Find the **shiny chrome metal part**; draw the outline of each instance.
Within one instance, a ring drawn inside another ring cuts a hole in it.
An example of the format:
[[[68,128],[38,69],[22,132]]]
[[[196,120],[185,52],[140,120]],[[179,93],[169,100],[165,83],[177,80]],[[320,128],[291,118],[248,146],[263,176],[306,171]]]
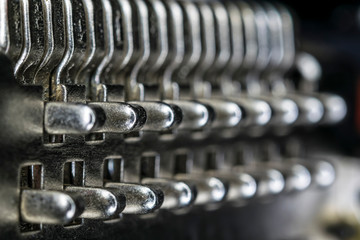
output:
[[[117,190],[119,193],[124,195],[126,199],[126,205],[123,211],[124,214],[145,214],[153,211],[159,208],[162,204],[164,200],[164,196],[162,191],[156,190],[143,185],[127,183],[112,183],[110,182],[105,185],[106,188]]]
[[[97,119],[102,117],[97,116],[95,111],[88,106],[83,104],[72,104],[60,102],[50,102],[46,104],[44,114],[44,126],[47,132],[51,134],[83,134],[90,133],[96,126]]]
[[[113,232],[122,231],[132,224],[152,222],[168,215],[183,215],[225,207],[247,206],[250,201],[273,199],[280,195],[301,194],[316,185],[322,189],[331,186],[336,177],[334,166],[325,159],[318,160],[293,154],[258,154],[269,149],[262,142],[270,141],[280,148],[298,131],[322,124],[332,125],[340,122],[346,115],[346,104],[342,97],[328,93],[319,93],[316,88],[322,71],[313,57],[295,50],[293,22],[289,11],[282,5],[245,1],[135,0],[0,0],[0,126],[0,181],[4,186],[0,191],[0,209],[6,216],[0,218],[0,231],[6,229],[5,237],[26,238],[25,233],[35,238],[49,238],[49,233],[56,231],[64,238],[109,237]],[[294,65],[303,76],[299,88],[286,75]]]
[[[75,193],[82,197],[84,206],[84,210],[79,217],[87,219],[107,219],[113,217],[115,217],[121,213],[125,206],[125,199],[123,195],[119,194],[115,194],[108,190],[99,188],[82,187],[74,186],[67,186],[65,189],[66,192]]]
[[[225,184],[218,178],[214,177],[207,177],[206,175],[188,174],[180,174],[175,176],[176,179],[183,181],[191,186],[195,186],[197,190],[197,196],[196,194],[195,204],[199,204],[214,203],[223,201],[226,197],[227,191]]]
[[[142,183],[151,187],[152,188],[158,189],[164,193],[164,200],[160,208],[167,209],[174,209],[183,208],[188,206],[193,203],[197,196],[196,190],[195,190],[190,186],[184,182],[166,179],[150,178],[142,179]]]
[[[21,194],[21,201],[20,205],[21,211],[21,218],[25,221],[31,223],[56,224],[66,224],[72,221],[82,213],[84,206],[82,206],[80,201],[75,196],[75,198],[68,194],[63,192],[51,191],[29,190],[24,190]]]

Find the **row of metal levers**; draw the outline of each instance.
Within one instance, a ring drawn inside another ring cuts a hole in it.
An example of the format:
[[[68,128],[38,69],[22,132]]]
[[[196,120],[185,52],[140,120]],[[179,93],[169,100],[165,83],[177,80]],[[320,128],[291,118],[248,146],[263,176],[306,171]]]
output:
[[[93,151],[106,145],[107,158],[87,161],[100,162],[99,177],[89,174],[87,168],[92,164],[78,160],[68,161],[63,164],[61,188],[44,184],[46,176],[41,163],[28,165],[21,170],[20,216],[22,222],[34,224],[68,224],[77,219],[114,219],[123,214],[148,214],[158,209],[179,210],[197,206],[216,207],[225,201],[244,205],[253,198],[264,198],[285,192],[302,191],[313,185],[327,187],[334,181],[334,168],[326,161],[306,161],[294,156],[286,158],[276,153],[273,161],[256,161],[253,153],[257,154],[256,146],[266,135],[269,148],[276,149],[278,144],[273,138],[287,139],[293,129],[309,128],[324,124],[336,124],[344,118],[347,107],[340,96],[316,91],[318,71],[311,55],[296,52],[292,16],[284,6],[276,4],[239,1],[139,0],[11,0],[0,2],[0,48],[13,64],[14,77],[23,87],[42,86],[43,116],[43,148],[70,149],[73,143],[79,151]],[[289,77],[288,72],[296,66],[301,75],[300,83]],[[237,145],[243,149],[240,156]]]

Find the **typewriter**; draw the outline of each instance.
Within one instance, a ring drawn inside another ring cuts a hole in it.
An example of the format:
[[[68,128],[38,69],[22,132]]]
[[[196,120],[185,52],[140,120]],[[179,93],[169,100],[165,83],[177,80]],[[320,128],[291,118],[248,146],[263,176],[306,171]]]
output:
[[[0,0],[0,7],[0,207],[0,239],[295,239],[355,239],[359,226],[342,223],[332,209],[325,209],[331,199],[339,205],[340,199],[350,200],[341,205],[349,208],[359,179],[354,177],[359,169],[357,161],[344,157],[336,144],[329,144],[328,129],[341,130],[349,108],[345,96],[333,91],[321,91],[322,79],[328,69],[322,69],[316,56],[318,48],[311,52],[298,47],[297,22],[292,11],[286,5],[269,1],[193,0]]]

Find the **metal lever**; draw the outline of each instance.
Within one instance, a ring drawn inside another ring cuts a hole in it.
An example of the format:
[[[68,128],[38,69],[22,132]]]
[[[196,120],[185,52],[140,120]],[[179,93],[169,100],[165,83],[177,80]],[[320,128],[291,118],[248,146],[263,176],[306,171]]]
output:
[[[219,179],[215,177],[210,177],[206,175],[198,174],[176,174],[175,179],[183,181],[190,186],[195,186],[197,190],[197,196],[195,200],[194,204],[199,205],[219,202],[223,201],[226,197],[227,191],[226,185]]]
[[[37,84],[42,85],[44,89],[44,95],[45,99],[49,99],[50,80],[53,71],[57,66],[60,62],[63,56],[65,49],[65,43],[64,39],[65,33],[65,27],[63,23],[57,24],[53,23],[53,19],[64,19],[63,12],[63,1],[52,0],[50,1],[43,1],[44,25],[44,37],[45,47],[42,52],[44,52],[42,57],[41,62],[36,70],[34,77],[34,83]]]
[[[138,130],[142,128],[147,120],[147,114],[144,108],[138,105],[125,103],[101,102],[91,102],[88,104],[92,109],[96,109],[95,113],[96,112],[102,112],[105,118],[104,123],[102,126],[96,128],[93,132],[103,132],[122,133],[126,133]]]
[[[211,122],[213,113],[212,112],[210,108],[205,105],[195,101],[177,100],[165,100],[166,103],[178,105],[177,106],[181,109],[182,113],[182,120],[178,128],[180,130],[186,129],[187,130],[196,130],[201,129],[206,126]]]
[[[200,102],[208,105],[213,109],[214,113],[214,117],[212,122],[211,123],[211,127],[214,128],[226,128],[233,127],[237,126],[241,122],[243,113],[242,112],[241,106],[240,106],[234,102],[218,99],[206,99],[202,98],[198,100]]]
[[[142,130],[147,131],[164,131],[169,130],[177,126],[181,123],[182,119],[182,112],[179,107],[175,105],[171,105],[161,102],[154,102],[146,101],[142,102],[138,101],[131,101],[130,104],[138,105],[144,108],[146,112],[147,119]]]
[[[239,97],[229,97],[228,99],[238,104],[242,109],[243,116],[243,120],[241,122],[242,126],[261,126],[265,125],[270,121],[272,116],[272,112],[271,108],[268,103],[259,99],[251,98],[246,98],[241,96]]]
[[[46,131],[50,134],[84,134],[89,133],[97,127],[97,125],[102,125],[102,119],[104,119],[104,116],[100,116],[90,107],[84,104],[69,103],[63,102],[49,102],[45,105],[44,116],[44,126]]]
[[[153,189],[158,189],[164,193],[164,199],[163,203],[161,207],[163,209],[176,209],[186,207],[193,203],[196,198],[196,190],[192,188],[184,182],[169,179],[155,178],[146,178],[142,180],[143,185],[144,184],[151,187]]]
[[[121,183],[109,182],[105,184],[105,187],[110,189],[114,192],[116,191],[119,193],[124,195],[126,199],[126,205],[123,211],[124,214],[146,214],[160,208],[164,200],[164,196],[163,192],[158,190],[147,187],[142,185],[129,183]]]
[[[324,114],[324,107],[321,101],[315,97],[293,93],[294,94],[290,93],[285,95],[285,97],[290,99],[294,101],[298,107],[299,111],[299,116],[297,120],[295,122],[296,125],[311,125],[319,123],[322,118],[323,118]]]
[[[257,184],[254,178],[250,175],[246,173],[229,172],[219,171],[211,171],[210,174],[219,178],[220,179],[229,183],[229,187],[226,199],[230,201],[237,201],[251,198],[256,195],[257,188]]]
[[[23,190],[21,193],[20,211],[21,215],[21,219],[27,222],[37,224],[41,223],[44,224],[57,224],[61,225],[66,224],[72,221],[79,216],[83,212],[84,208],[83,204],[81,200],[78,195],[55,191],[29,190]]]
[[[257,189],[256,196],[261,197],[269,196],[278,194],[282,192],[284,190],[285,186],[285,181],[283,176],[278,170],[271,168],[261,169],[251,166],[246,166],[242,167],[239,167],[238,171],[242,171],[247,173],[251,175],[255,180],[257,184]]]
[[[317,159],[312,159],[308,160],[296,158],[289,159],[289,160],[295,162],[297,162],[306,167],[309,171],[312,179],[312,183],[316,186],[322,188],[326,188],[332,185],[334,182],[336,178],[336,172],[334,166],[330,163],[326,161]]]
[[[279,171],[283,175],[285,182],[285,190],[289,192],[294,191],[301,191],[306,189],[310,186],[312,179],[311,175],[308,169],[304,166],[298,163],[294,163],[286,161],[282,161],[284,162],[268,162],[266,165],[270,167]],[[265,165],[263,164],[259,164],[259,168],[263,167]]]
[[[125,200],[124,195],[115,192],[111,192],[111,190],[107,190],[99,188],[84,187],[74,186],[68,186],[64,189],[67,192],[79,194],[83,200],[84,206],[84,210],[79,217],[83,218],[94,219],[106,219],[114,217],[122,212],[125,207]]]
[[[321,93],[315,92],[318,83],[321,77],[321,67],[317,60],[311,55],[306,53],[300,53],[296,58],[295,64],[301,76],[299,90],[310,96],[314,97],[320,100],[323,105],[324,109],[324,113],[320,123],[325,124],[335,124],[343,120],[347,112],[346,104],[343,98],[335,94],[325,93]]]

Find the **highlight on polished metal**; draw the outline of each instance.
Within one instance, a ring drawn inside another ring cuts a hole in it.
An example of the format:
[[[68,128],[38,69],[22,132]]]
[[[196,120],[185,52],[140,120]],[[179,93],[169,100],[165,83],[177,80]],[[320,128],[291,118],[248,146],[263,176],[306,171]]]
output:
[[[78,196],[65,193],[67,192],[52,191],[30,190],[31,189],[22,191],[21,196],[21,201],[20,206],[22,219],[27,222],[32,223],[55,224],[66,224],[72,221],[76,218],[83,212],[84,208],[81,201]]]
[[[64,189],[67,192],[79,194],[83,200],[84,210],[79,217],[87,219],[105,219],[115,217],[121,213],[125,206],[125,200],[124,196],[119,194],[115,194],[108,190],[99,188],[94,188],[74,186],[68,186]]]
[[[123,211],[124,214],[144,214],[152,212],[157,209],[160,208],[163,203],[164,199],[164,193],[159,190],[153,189],[149,187],[137,184],[127,183],[120,183],[110,182],[106,183],[105,187],[111,189],[115,192],[117,192],[124,195],[126,200],[126,205]]]
[[[188,221],[187,217],[201,213],[217,214],[226,208],[245,208],[253,204],[265,204],[292,196],[302,196],[313,190],[326,192],[337,180],[337,169],[330,159],[312,156],[313,146],[321,146],[322,142],[316,138],[318,126],[331,127],[345,119],[349,108],[341,95],[318,91],[323,69],[315,57],[297,48],[295,36],[295,24],[288,9],[279,3],[246,1],[136,0],[0,0],[0,133],[0,180],[2,184],[0,198],[0,212],[7,213],[0,217],[0,237],[3,225],[9,230],[9,236],[16,238],[46,238],[57,230],[60,237],[101,238],[118,231],[126,231],[139,223],[144,225],[144,229],[151,228],[169,216]],[[201,225],[194,217],[194,225]]]
[[[97,116],[95,111],[88,106],[83,104],[72,104],[60,102],[50,102],[45,105],[44,122],[45,128],[48,133],[53,134],[81,134],[90,133],[96,126],[98,116]]]

